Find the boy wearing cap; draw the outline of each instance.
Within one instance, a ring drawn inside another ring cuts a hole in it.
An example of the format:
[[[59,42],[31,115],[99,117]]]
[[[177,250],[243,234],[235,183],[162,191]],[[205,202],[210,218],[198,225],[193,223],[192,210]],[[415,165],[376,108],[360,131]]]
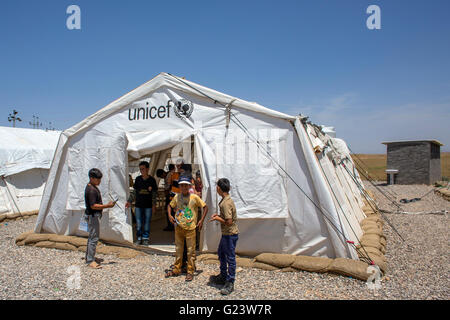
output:
[[[183,175],[179,180],[180,193],[176,194],[168,206],[168,217],[171,223],[175,225],[175,234],[176,260],[172,270],[166,271],[166,277],[177,276],[181,273],[182,262],[184,246],[184,241],[186,241],[187,251],[187,258],[188,262],[187,269],[186,281],[192,281],[195,268],[196,227],[201,229],[208,210],[206,203],[198,196],[189,192],[191,185],[191,178]],[[201,217],[197,224],[198,208],[203,208]],[[172,216],[172,210],[176,210],[174,216]]]

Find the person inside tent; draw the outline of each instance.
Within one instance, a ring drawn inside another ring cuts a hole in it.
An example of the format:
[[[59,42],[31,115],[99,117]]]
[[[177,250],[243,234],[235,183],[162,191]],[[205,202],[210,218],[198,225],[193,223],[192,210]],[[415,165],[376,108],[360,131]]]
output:
[[[89,234],[87,243],[85,259],[88,266],[92,268],[101,268],[100,264],[101,260],[95,258],[96,247],[100,236],[100,221],[103,209],[112,208],[116,203],[111,201],[107,204],[103,205],[101,193],[97,186],[101,183],[102,173],[98,168],[93,168],[88,172],[89,182],[85,189],[85,203],[86,209],[85,213],[88,218],[88,232]]]
[[[157,177],[164,180],[165,203],[166,208],[169,204],[172,198],[171,197],[171,192],[172,186],[170,182],[172,174],[173,174],[175,169],[175,165],[169,163],[168,167],[169,171],[167,172],[162,169],[158,169],[156,172]],[[167,231],[174,231],[174,228],[170,221],[168,217],[166,217],[167,221],[167,226],[162,230]]]
[[[195,179],[194,183],[195,187],[195,191],[197,195],[201,198],[202,198],[202,192],[203,186],[201,177],[200,170],[197,170]]]
[[[181,192],[178,184],[178,182],[180,175],[181,167],[183,163],[183,159],[178,159],[176,163],[175,169],[172,173],[168,178],[168,182],[171,186],[171,201],[175,195]]]
[[[143,161],[139,164],[139,168],[141,175],[136,178],[133,188],[135,189],[136,198],[135,207],[137,238],[137,244],[149,245],[150,225],[152,212],[155,212],[156,206],[157,185],[155,179],[149,175],[149,164],[147,161]],[[131,204],[129,199],[126,204],[126,208],[130,207]]]

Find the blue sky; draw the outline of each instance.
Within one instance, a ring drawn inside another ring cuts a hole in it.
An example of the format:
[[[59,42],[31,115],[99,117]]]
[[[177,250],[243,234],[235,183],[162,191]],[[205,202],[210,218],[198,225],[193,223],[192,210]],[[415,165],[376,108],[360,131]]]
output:
[[[58,130],[66,129],[161,72],[168,72],[220,91],[287,113],[308,115],[313,122],[336,127],[337,135],[347,141],[353,151],[360,153],[385,153],[385,146],[380,143],[387,140],[437,139],[445,144],[443,150],[450,151],[450,1],[392,1],[337,0],[321,1],[170,1],[62,1],[23,1],[1,0],[0,6],[0,125],[9,127],[8,114],[15,108],[23,120],[18,126],[28,127],[33,115],[39,116],[46,128],[50,120]],[[367,7],[376,3],[381,9],[381,30],[370,30],[366,27]],[[76,3],[81,9],[81,30],[66,29],[67,7]]]

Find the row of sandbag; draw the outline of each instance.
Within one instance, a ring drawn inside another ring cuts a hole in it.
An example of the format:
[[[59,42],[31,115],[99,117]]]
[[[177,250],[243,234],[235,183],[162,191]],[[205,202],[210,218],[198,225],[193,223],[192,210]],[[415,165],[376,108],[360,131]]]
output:
[[[66,250],[79,251],[86,252],[87,239],[82,237],[58,235],[54,234],[41,234],[30,231],[18,236],[15,241],[18,246],[28,245],[31,246],[45,248],[52,248]],[[142,252],[129,248],[107,245],[100,241],[97,246],[96,253],[109,255],[114,254],[123,259],[129,259],[143,254]]]
[[[334,259],[323,257],[299,256],[288,254],[263,253],[253,258],[247,258],[237,257],[236,262],[238,266],[257,268],[265,270],[296,271],[305,271],[323,273],[328,272],[347,276],[366,281],[371,274],[368,270],[369,264],[363,261],[341,258]],[[361,258],[366,261],[369,257],[380,269],[384,274],[387,270],[387,263],[384,255],[386,251],[386,238],[383,233],[383,227],[384,223],[380,214],[376,213],[370,206],[366,205],[363,209],[367,217],[361,223],[363,234],[357,247]],[[218,258],[216,254],[201,254],[197,260],[206,263],[218,263]]]
[[[334,273],[366,281],[370,275],[368,272],[368,264],[361,261],[343,258],[338,258],[334,259],[323,257],[316,257],[286,254],[268,253],[262,253],[253,258],[236,257],[236,262],[237,266],[244,267],[255,268],[272,271],[278,270],[282,272],[286,272],[305,271],[321,273]],[[203,254],[198,256],[197,260],[207,264],[212,263],[218,263],[218,256],[215,254]]]
[[[18,213],[19,212],[11,213],[4,213],[0,214],[0,223],[4,221],[14,220],[21,219],[26,219],[34,215],[38,215],[38,211],[28,211],[30,212],[26,212]]]
[[[440,189],[436,189],[435,192],[438,195],[449,201],[450,201],[450,189],[446,188],[438,188]]]
[[[387,261],[385,257],[387,242],[386,237],[383,233],[384,222],[380,214],[372,209],[370,206],[366,206],[362,209],[366,215],[366,218],[362,220],[360,224],[363,231],[363,234],[357,247],[360,258],[369,258],[379,267],[382,272],[387,272]]]

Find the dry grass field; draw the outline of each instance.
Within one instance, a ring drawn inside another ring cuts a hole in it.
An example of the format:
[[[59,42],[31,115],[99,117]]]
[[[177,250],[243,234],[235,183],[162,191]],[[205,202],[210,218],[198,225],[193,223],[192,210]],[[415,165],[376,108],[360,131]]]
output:
[[[352,156],[355,162],[359,163],[363,162],[362,166],[366,166],[365,170],[366,170],[372,179],[380,181],[386,181],[386,176],[385,172],[386,168],[386,154],[357,154]],[[442,176],[448,180],[450,177],[450,152],[441,152],[441,168]],[[363,176],[367,173],[362,174],[360,173],[362,180],[366,180],[367,179]]]

